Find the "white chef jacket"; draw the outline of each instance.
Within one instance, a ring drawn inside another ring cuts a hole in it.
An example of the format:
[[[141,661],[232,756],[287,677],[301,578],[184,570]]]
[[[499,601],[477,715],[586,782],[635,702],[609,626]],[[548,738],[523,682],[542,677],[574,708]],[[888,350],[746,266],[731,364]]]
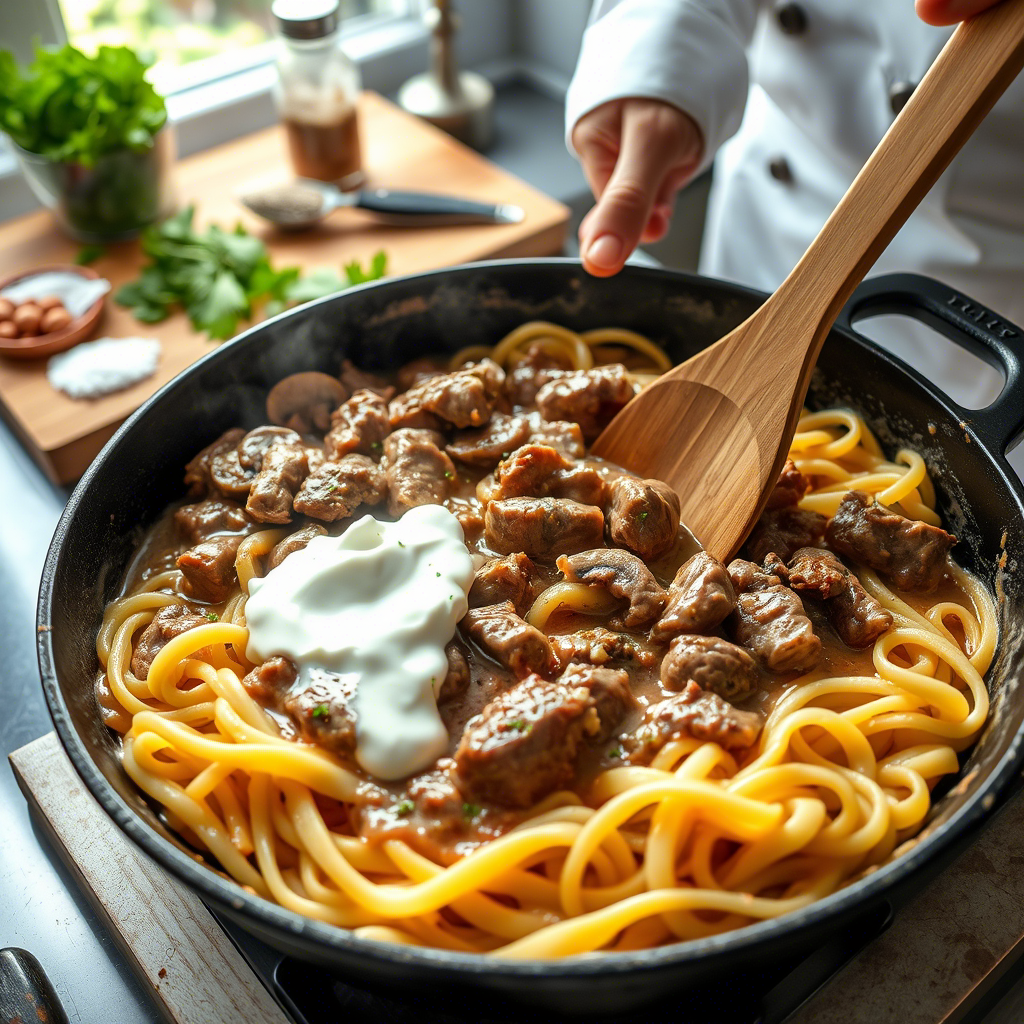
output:
[[[753,0],[596,0],[567,99],[567,139],[579,117],[607,101],[630,96],[659,97],[693,117],[705,139],[704,166],[716,162],[700,263],[701,273],[773,291],[801,256],[895,117],[893,96],[921,79],[953,30],[928,26],[915,15],[912,0],[799,0],[798,4]],[[1024,74],[1014,82],[874,266],[872,273],[915,271],[943,280],[1016,324],[1024,326]],[[961,351],[903,316],[862,328],[936,382],[975,407],[986,405],[999,390],[998,375],[969,369]],[[1018,472],[1024,475],[1023,443],[1010,457]]]

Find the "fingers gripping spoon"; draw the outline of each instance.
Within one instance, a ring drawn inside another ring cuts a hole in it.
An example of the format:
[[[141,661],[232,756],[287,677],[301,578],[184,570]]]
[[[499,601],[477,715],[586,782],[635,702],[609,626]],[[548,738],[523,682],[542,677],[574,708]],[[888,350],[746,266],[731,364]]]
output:
[[[592,451],[643,476],[664,479],[681,497],[681,518],[709,552],[725,560],[737,550],[759,515],[783,465],[821,346],[842,307],[865,274],[1024,64],[1024,0],[1006,1],[959,26],[800,261],[778,289],[751,317],[709,348],[659,378],[624,408],[595,442]]]

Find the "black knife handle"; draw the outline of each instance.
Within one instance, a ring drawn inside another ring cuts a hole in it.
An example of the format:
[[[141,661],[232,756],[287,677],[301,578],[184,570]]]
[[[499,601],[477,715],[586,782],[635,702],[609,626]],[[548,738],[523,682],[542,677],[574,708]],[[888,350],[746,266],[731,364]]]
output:
[[[50,982],[38,960],[26,950],[15,947],[0,948],[0,1022],[14,1021],[35,1022],[44,1020],[49,1024],[69,1024],[67,1016]]]
[[[412,221],[429,219],[436,222],[439,217],[448,223],[494,222],[496,215],[496,204],[476,202],[446,195],[382,189],[358,191],[355,206],[381,215],[407,218]]]

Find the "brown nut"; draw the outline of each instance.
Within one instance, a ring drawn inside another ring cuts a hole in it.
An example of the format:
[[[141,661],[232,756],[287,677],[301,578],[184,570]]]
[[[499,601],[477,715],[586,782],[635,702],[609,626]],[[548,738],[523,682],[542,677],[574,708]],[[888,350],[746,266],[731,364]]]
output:
[[[38,334],[43,313],[35,303],[24,303],[15,310],[12,320],[24,336],[33,336]]]
[[[6,298],[0,297],[0,321],[11,321],[15,309],[15,305],[10,299]]]
[[[49,295],[33,301],[44,312],[50,309],[63,306],[62,300],[57,296],[53,295]]]
[[[0,338],[5,339],[15,339],[20,336],[20,332],[15,324],[10,320],[0,320]]]
[[[40,325],[41,333],[46,334],[60,330],[67,327],[71,323],[72,318],[69,312],[62,307],[54,307],[46,310],[43,314]]]

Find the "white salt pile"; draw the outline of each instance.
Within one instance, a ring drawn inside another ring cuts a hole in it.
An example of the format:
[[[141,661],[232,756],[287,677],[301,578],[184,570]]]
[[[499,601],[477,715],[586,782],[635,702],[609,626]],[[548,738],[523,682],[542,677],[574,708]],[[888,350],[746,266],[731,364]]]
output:
[[[47,377],[52,386],[75,398],[94,398],[124,389],[152,375],[156,370],[161,352],[160,342],[156,339],[132,337],[119,339],[105,338],[78,345],[70,350],[53,356],[47,364]]]

